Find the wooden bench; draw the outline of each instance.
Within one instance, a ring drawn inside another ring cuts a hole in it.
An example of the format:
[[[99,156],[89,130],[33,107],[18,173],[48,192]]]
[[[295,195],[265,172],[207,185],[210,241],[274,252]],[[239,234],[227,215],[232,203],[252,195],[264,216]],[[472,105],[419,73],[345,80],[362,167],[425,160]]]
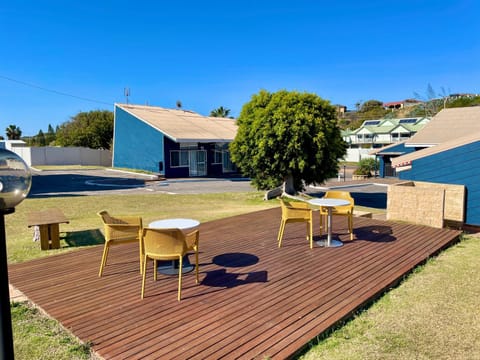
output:
[[[359,217],[372,218],[372,213],[367,211],[362,211],[354,209],[353,216],[355,217]]]
[[[60,248],[59,233],[59,223],[70,223],[60,209],[53,208],[48,210],[30,212],[27,216],[27,227],[38,226],[40,241],[42,250],[55,249]]]

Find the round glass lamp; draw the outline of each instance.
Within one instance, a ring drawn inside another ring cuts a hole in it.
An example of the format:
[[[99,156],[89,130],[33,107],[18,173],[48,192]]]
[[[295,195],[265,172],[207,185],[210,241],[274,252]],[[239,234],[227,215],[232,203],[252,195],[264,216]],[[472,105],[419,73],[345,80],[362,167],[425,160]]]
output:
[[[0,243],[0,358],[5,359],[13,359],[14,355],[9,294],[8,267],[7,260],[5,226],[4,215],[15,212],[15,206],[24,200],[30,191],[31,183],[31,174],[28,167],[21,157],[15,153],[5,149],[0,149]]]
[[[7,214],[13,212],[15,207],[27,197],[31,187],[31,174],[28,167],[22,158],[15,153],[5,149],[0,149],[0,213]]]

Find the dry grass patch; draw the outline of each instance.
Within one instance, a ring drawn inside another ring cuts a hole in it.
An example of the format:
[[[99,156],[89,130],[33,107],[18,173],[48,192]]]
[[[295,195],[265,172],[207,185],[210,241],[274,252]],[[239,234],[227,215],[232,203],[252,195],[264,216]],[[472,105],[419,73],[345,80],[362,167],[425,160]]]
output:
[[[309,351],[302,359],[436,359],[480,359],[480,239],[469,237],[421,267],[398,287],[392,290],[371,307]]]

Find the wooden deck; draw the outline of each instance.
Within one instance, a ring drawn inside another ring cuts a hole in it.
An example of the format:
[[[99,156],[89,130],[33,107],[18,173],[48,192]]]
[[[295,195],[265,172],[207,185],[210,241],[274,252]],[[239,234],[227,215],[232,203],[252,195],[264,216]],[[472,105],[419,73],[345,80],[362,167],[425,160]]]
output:
[[[138,260],[138,250],[135,244],[112,247],[103,278],[97,277],[103,247],[99,246],[9,266],[10,282],[30,299],[82,340],[91,343],[97,354],[106,359],[246,359],[270,357],[277,360],[292,357],[313,338],[331,327],[396,283],[414,267],[458,239],[459,231],[441,229],[362,218],[354,218],[355,238],[350,242],[346,227],[346,218],[334,217],[333,228],[345,245],[339,248],[309,248],[303,224],[287,224],[282,248],[278,250],[276,240],[281,210],[277,208],[201,224],[200,229],[200,285],[195,285],[193,272],[185,275],[181,302],[176,302],[177,277],[160,275],[158,281],[154,282],[150,263],[146,287],[146,299],[140,300],[141,279]],[[318,213],[315,213],[315,235],[319,240]]]

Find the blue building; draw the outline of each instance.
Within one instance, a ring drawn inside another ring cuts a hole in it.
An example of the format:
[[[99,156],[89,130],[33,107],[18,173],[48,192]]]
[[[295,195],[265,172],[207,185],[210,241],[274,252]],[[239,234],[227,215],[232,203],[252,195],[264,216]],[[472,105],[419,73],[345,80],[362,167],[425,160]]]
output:
[[[369,153],[371,155],[375,155],[378,161],[379,170],[378,175],[383,178],[388,177],[397,177],[396,169],[392,165],[392,159],[415,151],[415,148],[405,146],[405,141],[401,141],[403,142],[396,143],[374,150]]]
[[[114,128],[112,166],[116,167],[142,170],[154,172],[168,178],[208,176],[228,176],[236,171],[235,167],[230,160],[228,145],[235,137],[237,130],[236,122],[232,119],[203,116],[194,112],[178,109],[167,109],[159,107],[124,104],[115,104],[114,111]]]
[[[469,107],[467,108],[454,108],[442,110],[421,130],[414,136],[403,144],[406,150],[415,150],[400,156],[391,158],[391,165],[396,171],[398,177],[403,180],[420,181],[438,183],[464,185],[466,190],[465,213],[465,224],[480,226],[480,107]]]

